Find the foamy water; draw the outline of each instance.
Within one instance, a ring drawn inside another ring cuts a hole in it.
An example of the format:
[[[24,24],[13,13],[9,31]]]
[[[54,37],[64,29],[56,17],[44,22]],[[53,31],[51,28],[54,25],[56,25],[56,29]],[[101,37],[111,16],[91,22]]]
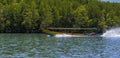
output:
[[[104,33],[103,33],[102,37],[120,37],[120,28],[114,28],[109,30],[108,30]]]
[[[55,37],[72,37],[72,35],[66,34],[56,34]]]

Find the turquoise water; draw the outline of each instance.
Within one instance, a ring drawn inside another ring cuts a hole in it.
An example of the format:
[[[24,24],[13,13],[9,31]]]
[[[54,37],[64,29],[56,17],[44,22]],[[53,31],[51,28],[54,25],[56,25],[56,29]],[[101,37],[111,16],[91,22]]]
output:
[[[0,58],[120,58],[120,45],[119,47],[120,43],[120,39],[118,38],[108,38],[96,37],[92,37],[88,38],[90,37],[78,38],[57,38],[53,37],[49,38],[44,34],[0,34]]]

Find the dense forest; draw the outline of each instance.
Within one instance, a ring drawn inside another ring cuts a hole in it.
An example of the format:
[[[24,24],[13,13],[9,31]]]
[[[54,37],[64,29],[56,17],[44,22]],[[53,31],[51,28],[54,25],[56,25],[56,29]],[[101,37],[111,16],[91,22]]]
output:
[[[118,27],[120,24],[120,3],[100,2],[102,1],[98,0],[28,0],[0,0],[0,32],[41,32],[40,29],[40,27],[44,25],[44,27],[65,27],[84,28],[97,28],[97,31],[100,32],[101,32],[106,29],[113,27]]]

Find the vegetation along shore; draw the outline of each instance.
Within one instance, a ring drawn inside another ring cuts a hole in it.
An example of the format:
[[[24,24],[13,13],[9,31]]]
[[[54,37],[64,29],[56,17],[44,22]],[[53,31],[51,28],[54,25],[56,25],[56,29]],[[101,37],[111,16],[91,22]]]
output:
[[[107,28],[116,27],[120,25],[120,3],[105,2],[101,2],[100,0],[66,0],[28,0],[0,0],[0,32],[5,33],[11,32],[15,33],[15,32],[19,33],[39,32],[41,32],[41,28],[40,30],[41,25],[46,25],[46,27],[52,27],[73,28],[97,28],[97,32],[101,32]]]

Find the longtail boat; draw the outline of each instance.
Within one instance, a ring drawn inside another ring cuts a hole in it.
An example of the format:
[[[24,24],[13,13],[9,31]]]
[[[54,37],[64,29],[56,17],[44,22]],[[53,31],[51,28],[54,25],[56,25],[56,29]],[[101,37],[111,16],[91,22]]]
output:
[[[50,27],[48,28],[41,28],[41,29],[43,32],[56,37],[92,37],[96,36],[96,32],[95,34],[96,28],[54,28]]]

